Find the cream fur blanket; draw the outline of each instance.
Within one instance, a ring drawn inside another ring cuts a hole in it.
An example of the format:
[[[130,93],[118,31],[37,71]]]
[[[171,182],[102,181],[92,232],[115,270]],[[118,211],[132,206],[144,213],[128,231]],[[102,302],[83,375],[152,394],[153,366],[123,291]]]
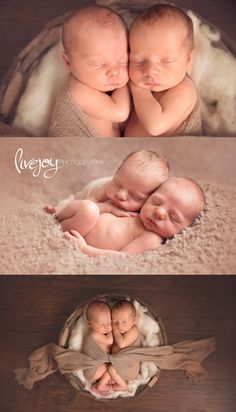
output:
[[[0,207],[1,213],[0,240],[0,266],[2,274],[149,274],[221,274],[235,274],[236,264],[235,246],[236,242],[236,176],[235,159],[236,139],[227,138],[223,139],[212,138],[132,139],[83,139],[70,138],[66,139],[26,139],[20,138],[8,139],[2,138],[0,156],[0,188],[1,194]],[[153,149],[169,158],[172,175],[188,176],[198,180],[202,185],[207,195],[207,211],[199,222],[156,250],[139,255],[124,257],[113,257],[109,256],[89,257],[81,253],[67,240],[63,239],[60,227],[50,215],[46,215],[42,209],[45,204],[57,204],[60,200],[73,194],[94,178],[112,175],[117,167],[129,152],[144,149]],[[61,159],[60,165],[65,165],[55,173],[45,160],[41,163],[42,169],[28,169],[37,166],[37,160],[33,163],[28,162],[33,159]],[[16,171],[15,156],[19,147],[24,151],[21,160],[18,153],[17,165],[21,174]],[[21,169],[26,165],[27,169]],[[31,176],[34,171],[35,177]]]
[[[188,11],[189,16],[193,19],[196,48],[195,61],[191,75],[199,89],[202,105],[203,135],[222,136],[236,136],[236,78],[235,74],[236,70],[236,58],[227,49],[223,50],[220,46],[221,35],[219,31],[212,32],[210,27],[191,11]],[[50,118],[57,94],[64,85],[67,78],[67,73],[65,69],[60,55],[62,50],[60,39],[57,44],[53,47],[45,54],[40,63],[33,72],[29,79],[26,89],[19,102],[13,124],[14,126],[18,127],[30,136],[46,136],[47,134]],[[128,26],[137,13],[157,2],[150,0],[122,0],[118,1],[112,0],[98,0],[97,4],[108,6],[114,9],[124,17]]]

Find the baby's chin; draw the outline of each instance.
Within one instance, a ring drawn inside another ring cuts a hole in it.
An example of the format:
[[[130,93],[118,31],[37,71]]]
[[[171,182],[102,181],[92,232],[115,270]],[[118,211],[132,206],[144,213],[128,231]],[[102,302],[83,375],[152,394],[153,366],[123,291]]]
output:
[[[105,85],[100,87],[98,90],[101,92],[111,92],[117,89],[119,89],[123,87],[128,83],[126,82],[117,82],[117,83]]]
[[[136,86],[144,89],[149,90],[152,92],[161,92],[167,89],[167,87],[161,84],[157,83],[156,84],[152,83],[148,84],[149,83],[140,82],[135,84],[137,85]]]

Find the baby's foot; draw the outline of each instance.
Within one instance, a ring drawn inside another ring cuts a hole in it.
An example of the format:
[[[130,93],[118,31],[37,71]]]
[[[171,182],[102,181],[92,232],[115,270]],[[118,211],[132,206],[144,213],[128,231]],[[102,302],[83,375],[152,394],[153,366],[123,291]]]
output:
[[[57,212],[57,208],[50,205],[46,205],[44,208],[44,211],[49,214],[56,214]]]
[[[119,385],[116,383],[117,384],[113,384],[112,387],[114,391],[127,391],[128,389],[129,388]]]
[[[106,396],[110,394],[111,392],[111,386],[109,385],[105,385],[101,388],[98,387],[98,383],[97,385],[96,383],[92,385],[91,390],[91,391],[96,393],[102,396]]]

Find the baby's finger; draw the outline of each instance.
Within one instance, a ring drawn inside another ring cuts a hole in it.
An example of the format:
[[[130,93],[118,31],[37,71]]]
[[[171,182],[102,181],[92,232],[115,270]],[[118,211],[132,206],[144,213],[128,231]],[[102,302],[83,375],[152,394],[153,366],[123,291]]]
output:
[[[74,237],[72,234],[67,231],[65,232],[64,233],[64,238],[69,239],[67,240],[72,240]]]
[[[70,232],[73,236],[79,239],[82,237],[76,230],[72,229],[71,228]]]

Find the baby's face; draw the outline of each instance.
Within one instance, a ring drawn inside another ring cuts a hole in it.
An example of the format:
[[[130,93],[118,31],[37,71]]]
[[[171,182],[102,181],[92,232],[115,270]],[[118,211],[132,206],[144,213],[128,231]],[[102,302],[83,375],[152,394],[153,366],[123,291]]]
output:
[[[111,320],[111,315],[109,311],[105,312],[104,311],[94,310],[94,312],[91,316],[89,321],[88,322],[89,325],[92,330],[98,333],[105,334],[109,333],[112,329]]]
[[[133,83],[139,87],[158,92],[164,91],[178,85],[184,78],[187,71],[191,66],[193,53],[189,52],[188,47],[185,40],[186,36],[185,28],[176,24],[170,24],[170,22],[160,22],[149,25],[142,23],[132,29],[130,35],[130,55],[129,76]]]
[[[158,175],[154,173],[149,172],[145,172],[142,170],[135,169],[135,166],[130,167],[132,162],[129,162],[129,167],[128,164],[123,166],[117,171],[109,185],[108,185],[106,194],[109,200],[116,206],[122,209],[129,211],[139,211],[145,202],[148,197],[156,188],[160,183],[158,180]]]
[[[103,92],[111,91],[115,89],[123,87],[128,81],[128,44],[127,35],[124,29],[120,28],[100,28],[96,26],[90,26],[88,32],[79,33],[77,46],[71,52],[69,57],[70,63],[70,70],[73,76],[80,81],[90,87]]]
[[[179,188],[176,185],[173,181],[167,181],[162,184],[147,200],[140,212],[140,217],[146,229],[154,232],[164,238],[170,238],[181,231],[192,223],[194,219],[196,209],[195,205],[196,199],[192,199],[192,198],[187,191]]]
[[[135,323],[135,317],[130,308],[122,308],[120,309],[113,309],[112,312],[112,324],[115,330],[116,328],[120,333],[124,333],[128,331]]]

